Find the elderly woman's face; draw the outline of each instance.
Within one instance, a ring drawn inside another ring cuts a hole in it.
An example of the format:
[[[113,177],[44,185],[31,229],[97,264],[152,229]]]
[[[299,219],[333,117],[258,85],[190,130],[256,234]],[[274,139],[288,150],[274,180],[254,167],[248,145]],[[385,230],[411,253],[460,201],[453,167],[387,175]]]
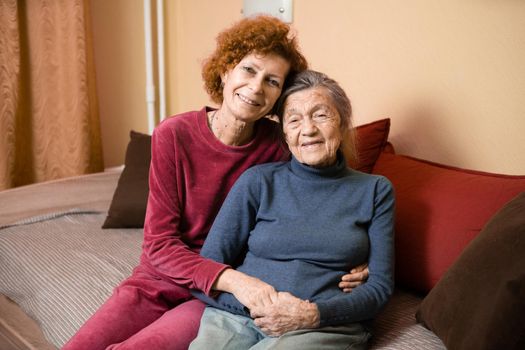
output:
[[[316,168],[329,166],[336,162],[336,153],[343,139],[340,116],[336,109],[328,92],[325,88],[312,88],[291,94],[285,101],[283,121],[283,129],[288,146],[295,158],[300,162]]]

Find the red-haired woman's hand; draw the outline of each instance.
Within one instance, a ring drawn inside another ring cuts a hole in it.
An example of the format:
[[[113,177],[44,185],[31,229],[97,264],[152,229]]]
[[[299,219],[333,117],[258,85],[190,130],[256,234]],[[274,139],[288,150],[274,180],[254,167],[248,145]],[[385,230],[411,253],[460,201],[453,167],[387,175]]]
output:
[[[351,270],[349,274],[345,274],[341,279],[341,281],[338,286],[344,292],[352,292],[353,289],[363,284],[367,281],[369,274],[368,264],[366,263],[356,267]]]

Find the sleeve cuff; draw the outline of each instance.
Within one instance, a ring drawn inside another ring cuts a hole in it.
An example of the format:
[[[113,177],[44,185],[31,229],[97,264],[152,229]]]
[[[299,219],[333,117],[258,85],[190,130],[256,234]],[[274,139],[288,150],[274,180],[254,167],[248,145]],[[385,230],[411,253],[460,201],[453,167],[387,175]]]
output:
[[[349,318],[347,314],[341,315],[340,309],[338,310],[329,302],[316,302],[319,311],[320,323],[320,327],[336,325],[347,323],[349,322]]]
[[[205,259],[200,265],[196,271],[195,270],[193,285],[194,283],[195,288],[201,290],[205,295],[215,297],[218,293],[212,289],[212,287],[218,277],[225,269],[230,268],[230,266],[225,264],[219,263],[215,261],[209,259]]]

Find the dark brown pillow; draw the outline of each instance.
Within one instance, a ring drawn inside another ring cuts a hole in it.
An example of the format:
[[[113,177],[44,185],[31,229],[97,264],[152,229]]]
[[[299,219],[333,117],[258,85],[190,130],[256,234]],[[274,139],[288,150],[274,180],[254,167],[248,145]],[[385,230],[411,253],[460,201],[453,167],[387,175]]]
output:
[[[491,219],[476,238],[470,243],[455,263],[424,299],[416,314],[417,320],[435,333],[444,343],[448,349],[456,350],[525,349],[525,191],[508,203],[496,214]]]
[[[133,131],[130,131],[130,141],[127,147],[125,158],[125,166],[119,180],[105,221],[102,228],[140,228],[144,226],[144,222],[149,188],[148,180],[149,176],[149,169],[151,158],[151,136]]]

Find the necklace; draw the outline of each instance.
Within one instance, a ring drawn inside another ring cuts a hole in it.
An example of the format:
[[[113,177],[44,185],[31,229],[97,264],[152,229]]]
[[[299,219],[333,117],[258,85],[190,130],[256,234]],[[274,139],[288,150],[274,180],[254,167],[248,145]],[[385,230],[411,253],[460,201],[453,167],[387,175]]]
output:
[[[214,110],[207,118],[207,123],[209,128],[213,133],[213,122],[215,118],[215,116],[217,112],[217,110]]]
[[[221,139],[223,135],[223,131],[220,126],[219,128],[215,127],[214,129],[214,122],[215,122],[218,110],[215,110],[208,118],[208,125],[210,130],[215,137],[219,140],[224,143]]]
[[[237,130],[232,128],[228,122],[223,121],[219,121],[219,125],[215,122],[218,110],[215,110],[207,116],[207,123],[210,130],[217,140],[227,145],[233,146],[237,146],[242,145],[250,141],[251,137],[251,131],[248,137],[242,135],[242,133],[246,131],[241,128]]]

